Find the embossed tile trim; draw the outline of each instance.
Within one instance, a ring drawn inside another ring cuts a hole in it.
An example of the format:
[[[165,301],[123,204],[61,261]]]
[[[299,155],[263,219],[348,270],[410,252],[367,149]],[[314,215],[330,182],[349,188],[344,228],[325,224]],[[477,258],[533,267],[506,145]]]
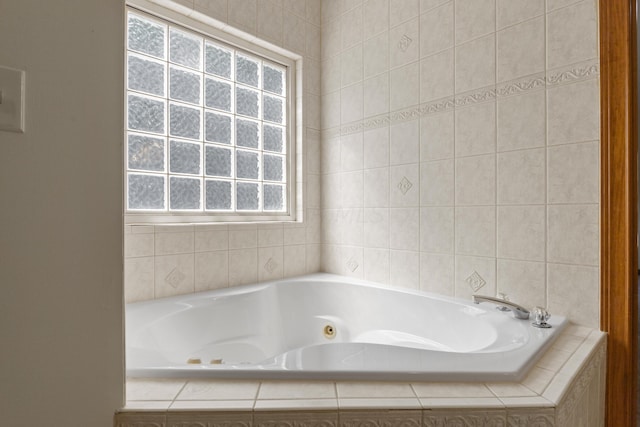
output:
[[[597,77],[600,71],[598,59],[592,60],[570,65],[566,67],[532,75],[516,80],[500,83],[496,86],[491,86],[460,94],[421,104],[386,114],[372,117],[359,121],[345,124],[339,127],[323,130],[321,134],[323,139],[335,138],[341,135],[347,135],[405,121],[417,119],[424,116],[493,100],[497,98],[515,95],[554,86],[586,80]]]
[[[288,412],[284,413],[272,412],[264,412],[260,413],[256,413],[254,417],[254,427],[338,427],[338,412]]]
[[[251,413],[220,413],[202,412],[198,413],[192,412],[169,412],[167,415],[166,427],[252,427],[253,423],[253,417]]]
[[[519,79],[500,83],[497,87],[496,92],[498,97],[506,97],[525,93],[533,90],[544,89],[546,85],[545,73],[540,73],[532,75]]]
[[[547,71],[547,86],[554,86],[562,84],[572,83],[577,81],[586,80],[598,76],[600,71],[598,58],[590,60],[556,69]]]
[[[507,427],[507,416],[506,411],[501,410],[491,411],[471,411],[457,410],[455,411],[434,411],[431,413],[425,413],[423,421],[422,427],[455,427],[459,426],[472,427]]]
[[[369,411],[348,411],[340,412],[339,417],[339,427],[421,427],[422,413],[420,410],[415,411],[411,410]]]
[[[555,427],[555,413],[554,409],[538,409],[532,410],[520,409],[516,411],[507,411],[507,423],[508,427],[521,427],[525,426],[546,427]]]
[[[132,412],[130,413],[118,413],[115,415],[114,424],[115,427],[166,427],[166,414],[158,414],[138,413]]]
[[[572,383],[568,387],[565,395],[557,406],[557,417],[558,425],[563,426],[575,410],[580,400],[590,385],[600,381],[599,375],[606,356],[606,343],[603,338],[602,343],[591,356],[589,360],[577,375]]]

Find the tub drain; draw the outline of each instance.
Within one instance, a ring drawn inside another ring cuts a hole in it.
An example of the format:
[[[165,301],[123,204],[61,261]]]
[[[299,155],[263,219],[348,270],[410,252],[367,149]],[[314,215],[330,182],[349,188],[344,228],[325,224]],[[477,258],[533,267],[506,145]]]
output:
[[[328,324],[324,326],[323,331],[324,336],[328,339],[332,339],[335,338],[336,333],[336,329],[333,325],[329,324]]]

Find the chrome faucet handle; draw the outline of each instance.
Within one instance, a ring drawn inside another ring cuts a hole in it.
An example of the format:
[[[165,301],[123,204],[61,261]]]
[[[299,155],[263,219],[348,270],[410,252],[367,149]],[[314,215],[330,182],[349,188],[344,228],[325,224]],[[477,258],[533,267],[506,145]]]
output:
[[[503,301],[509,301],[509,299],[506,293],[500,292],[498,292],[496,298]],[[496,308],[497,309],[500,311],[508,311],[512,310],[508,307],[503,305],[497,305]]]
[[[533,326],[539,328],[551,328],[552,326],[546,322],[551,316],[549,312],[543,307],[536,306],[533,310],[534,320],[532,323]]]

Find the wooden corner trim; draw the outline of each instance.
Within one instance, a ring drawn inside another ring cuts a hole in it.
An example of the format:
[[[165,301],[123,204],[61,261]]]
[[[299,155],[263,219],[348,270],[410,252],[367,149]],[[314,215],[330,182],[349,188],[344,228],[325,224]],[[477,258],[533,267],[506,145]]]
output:
[[[607,382],[605,397],[607,427],[636,426],[637,365],[637,250],[636,246],[637,224],[637,120],[636,116],[637,88],[636,66],[637,62],[635,0],[599,0],[600,32],[601,92],[601,329],[608,333]]]

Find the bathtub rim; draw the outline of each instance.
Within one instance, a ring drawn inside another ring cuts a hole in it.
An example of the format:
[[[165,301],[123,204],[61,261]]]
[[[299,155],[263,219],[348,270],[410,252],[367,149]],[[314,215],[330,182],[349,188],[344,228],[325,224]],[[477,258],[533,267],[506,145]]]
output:
[[[555,315],[548,322],[553,325],[552,333],[533,355],[528,357],[524,363],[517,363],[518,357],[526,350],[522,348],[507,351],[516,362],[508,361],[508,367],[504,367],[500,371],[490,370],[480,372],[460,370],[455,372],[390,370],[385,371],[369,370],[348,371],[344,370],[294,370],[258,369],[251,367],[244,369],[207,369],[208,365],[198,366],[189,366],[130,368],[126,367],[127,358],[125,353],[125,368],[127,377],[154,378],[213,378],[246,380],[250,379],[263,380],[354,380],[372,380],[389,381],[396,380],[419,381],[443,381],[452,382],[469,381],[473,382],[488,381],[500,381],[509,382],[522,380],[562,333],[570,321],[564,317]],[[195,300],[201,301],[213,297],[225,297],[248,294],[274,286],[291,285],[296,282],[343,282],[350,285],[415,296],[426,297],[487,312],[491,311],[491,305],[485,304],[476,305],[470,300],[440,294],[433,292],[386,286],[361,279],[326,273],[314,273],[288,278],[179,295],[132,303],[126,306],[143,308],[165,304],[169,306],[183,305],[185,311],[190,307],[189,302]],[[487,360],[499,353],[469,352],[471,353],[451,353],[455,357]],[[175,308],[173,311],[165,313],[163,317],[172,315],[183,310]],[[531,323],[531,320],[514,319],[514,321]],[[127,329],[125,324],[125,343]],[[510,312],[504,316],[513,316]]]

